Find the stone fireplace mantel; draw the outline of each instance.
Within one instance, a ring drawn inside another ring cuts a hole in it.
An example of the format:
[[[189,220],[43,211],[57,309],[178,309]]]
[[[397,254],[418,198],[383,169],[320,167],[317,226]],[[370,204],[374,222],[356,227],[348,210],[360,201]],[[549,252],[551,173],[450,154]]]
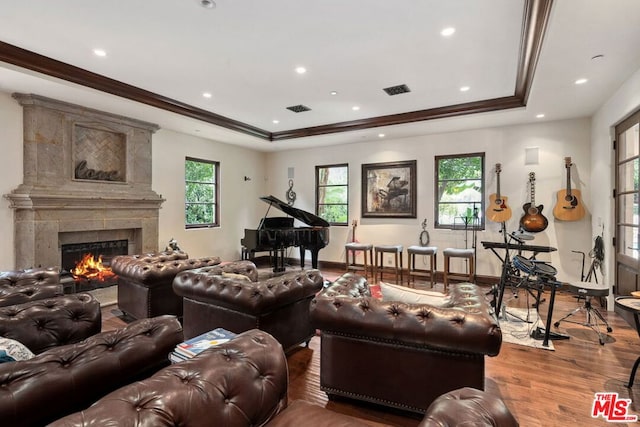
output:
[[[159,210],[164,199],[151,189],[152,134],[158,129],[156,125],[35,95],[13,94],[14,98],[24,107],[24,168],[23,183],[6,196],[14,213],[16,268],[61,265],[61,244],[125,238],[129,241],[129,253],[151,252],[158,249],[158,222]]]

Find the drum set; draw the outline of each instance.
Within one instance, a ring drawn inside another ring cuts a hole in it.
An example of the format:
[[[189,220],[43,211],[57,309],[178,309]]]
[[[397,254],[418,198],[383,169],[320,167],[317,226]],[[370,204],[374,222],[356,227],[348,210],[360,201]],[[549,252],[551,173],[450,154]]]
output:
[[[522,288],[534,297],[535,301],[534,306],[538,310],[540,303],[544,302],[542,295],[545,288],[549,287],[551,292],[545,330],[538,328],[531,334],[534,339],[543,339],[543,346],[547,347],[549,339],[565,339],[569,336],[550,332],[556,291],[562,284],[556,280],[557,269],[548,263],[532,259],[528,259],[520,255],[514,255],[511,261],[513,268],[508,269],[510,272],[507,279],[507,283],[511,285],[515,293],[517,289]]]

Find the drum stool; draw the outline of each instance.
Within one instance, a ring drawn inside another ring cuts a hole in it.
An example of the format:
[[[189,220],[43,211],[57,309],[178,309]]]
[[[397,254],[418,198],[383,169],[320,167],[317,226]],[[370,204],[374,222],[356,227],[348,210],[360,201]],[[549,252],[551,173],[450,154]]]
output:
[[[443,251],[444,257],[444,290],[446,291],[449,283],[449,279],[454,278],[452,279],[466,280],[470,282],[474,282],[475,272],[475,264],[474,249],[467,249],[447,248]],[[462,258],[468,260],[468,274],[462,273],[451,272],[450,267],[450,258]]]
[[[403,274],[403,245],[378,245],[374,246],[375,256],[375,269],[374,280],[377,280],[378,273],[380,275],[380,279],[382,281],[385,270],[393,270],[396,277],[396,284],[402,284]],[[384,253],[393,253],[395,262],[393,267],[384,267]],[[400,281],[398,281],[398,276],[400,277]]]
[[[346,262],[346,271],[355,271],[357,272],[362,271],[364,274],[364,278],[368,277],[369,268],[371,271],[371,276],[374,276],[373,247],[373,245],[365,243],[352,242],[345,244]],[[363,264],[356,264],[357,252],[362,250],[363,254]]]
[[[415,276],[425,277],[429,277],[431,281],[431,286],[433,289],[435,282],[435,273],[437,265],[436,263],[437,257],[437,247],[433,246],[411,246],[407,248],[408,258],[408,265],[409,263],[408,272],[409,275],[408,280],[408,287],[415,287]],[[416,255],[429,256],[429,270],[416,268],[415,259]],[[413,280],[413,286],[412,285],[412,278]]]
[[[609,295],[609,288],[608,286],[590,282],[579,282],[575,284],[571,283],[566,283],[567,289],[578,295],[578,300],[584,298],[584,304],[554,323],[555,328],[559,326],[561,322],[568,322],[577,324],[588,327],[596,332],[601,345],[605,344],[605,334],[600,330],[601,325],[606,327],[607,334],[613,331],[607,321],[597,308],[593,307],[591,301],[592,297],[605,297]],[[581,322],[567,319],[580,311],[585,311],[586,322]]]

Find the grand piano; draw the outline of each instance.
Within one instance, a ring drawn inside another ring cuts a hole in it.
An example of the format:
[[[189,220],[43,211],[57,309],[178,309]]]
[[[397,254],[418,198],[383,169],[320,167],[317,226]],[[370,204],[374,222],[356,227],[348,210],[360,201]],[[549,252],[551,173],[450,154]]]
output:
[[[325,247],[329,242],[329,222],[313,214],[293,207],[271,195],[259,198],[270,205],[269,206],[257,229],[245,229],[244,237],[240,240],[245,253],[267,251],[273,254],[272,258],[273,272],[280,272],[285,270],[284,261],[284,250],[289,247],[299,246],[301,265],[304,269],[306,249],[311,251],[312,267],[317,268],[319,250]],[[288,215],[290,217],[267,217],[272,205]],[[310,227],[294,227],[294,218]]]

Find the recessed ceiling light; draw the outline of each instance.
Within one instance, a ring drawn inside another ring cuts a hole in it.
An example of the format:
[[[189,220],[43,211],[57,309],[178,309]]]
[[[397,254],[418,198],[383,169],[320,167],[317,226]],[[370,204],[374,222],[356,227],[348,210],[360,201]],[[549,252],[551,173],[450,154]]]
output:
[[[378,136],[380,138],[384,138],[385,136],[385,134],[383,133],[379,133]]]
[[[353,106],[352,109],[353,111],[357,111],[361,109],[360,108],[359,106]]]
[[[279,122],[279,120],[275,119],[273,120],[272,121],[273,124],[278,124]]]
[[[584,84],[589,80],[585,78],[581,78],[577,80],[576,79],[575,84],[579,85]]]
[[[339,93],[336,91],[332,91],[329,93],[333,96],[337,95]]]
[[[537,118],[544,118],[545,116],[545,114],[539,113],[541,114],[537,114],[536,117]]]
[[[462,92],[465,92],[470,90],[470,87],[468,86],[463,86],[458,89]]]
[[[299,66],[300,67],[296,67],[295,72],[299,74],[303,74],[307,71],[305,67]]]
[[[101,57],[105,57],[107,54],[105,50],[96,48],[98,49],[96,49],[93,50],[94,55]]]
[[[444,28],[441,32],[441,35],[446,37],[450,36],[454,34],[456,30],[452,27],[446,27],[448,28]]]
[[[212,96],[212,94],[208,92],[205,92],[201,95],[205,98],[211,98]]]
[[[216,3],[212,0],[198,0],[199,4],[203,7],[208,9],[212,9],[216,7]]]

